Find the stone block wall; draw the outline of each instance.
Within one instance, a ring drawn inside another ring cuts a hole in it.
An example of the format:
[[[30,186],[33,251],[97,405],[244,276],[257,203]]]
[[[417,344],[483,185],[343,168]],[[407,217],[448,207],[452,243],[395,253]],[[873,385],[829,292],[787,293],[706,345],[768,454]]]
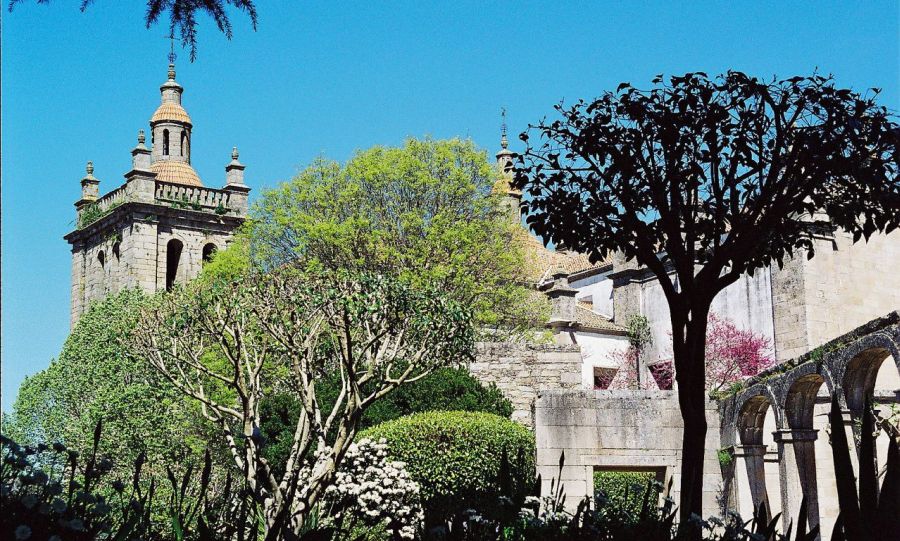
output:
[[[900,249],[900,229],[888,235],[873,235],[868,242],[861,240],[854,244],[851,235],[840,231],[835,234],[834,242],[819,240],[815,257],[805,263],[804,291],[810,350],[875,318],[900,308]]]
[[[117,208],[109,215],[83,229],[67,236],[73,246],[71,322],[73,326],[83,312],[95,301],[126,288],[138,288],[149,293],[164,289],[166,285],[167,259],[167,243],[175,238],[183,243],[183,248],[178,266],[176,283],[185,283],[199,274],[203,264],[202,256],[204,247],[211,242],[218,249],[224,249],[242,218],[220,216],[216,214],[154,204],[128,203]]]
[[[677,398],[674,391],[570,391],[549,390],[540,392],[535,404],[535,431],[537,443],[537,469],[542,478],[544,494],[549,493],[551,479],[559,478],[564,486],[567,506],[574,507],[584,496],[593,496],[593,473],[595,469],[652,471],[666,484],[672,479],[672,496],[677,499],[679,490],[683,425],[678,407]],[[705,516],[721,514],[719,498],[726,492],[718,458],[719,440],[717,404],[710,401],[707,405],[708,432],[705,447],[703,510]],[[560,455],[565,452],[565,463],[560,473],[559,467]]]
[[[580,389],[582,374],[582,359],[579,346],[537,345],[507,342],[478,343],[475,363],[470,363],[469,372],[485,384],[494,383],[512,403],[514,408],[513,419],[529,427],[534,427],[533,404],[540,391],[551,389]]]
[[[887,235],[873,235],[868,242],[861,240],[854,245],[851,234],[838,230],[831,238],[820,238],[815,241],[815,256],[808,261],[803,253],[785,261],[782,270],[775,265],[772,270],[772,281],[777,357],[781,361],[797,357],[875,318],[900,308],[900,273],[894,272],[900,265],[900,230]]]

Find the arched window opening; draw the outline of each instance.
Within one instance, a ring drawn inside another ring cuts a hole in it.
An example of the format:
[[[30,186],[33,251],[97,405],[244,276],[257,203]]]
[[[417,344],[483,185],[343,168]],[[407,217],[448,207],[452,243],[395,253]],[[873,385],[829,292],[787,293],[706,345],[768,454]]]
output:
[[[166,280],[166,290],[171,291],[176,281],[183,246],[182,242],[176,239],[173,239],[168,242],[167,247]]]
[[[182,129],[180,136],[180,156],[185,156],[186,154],[186,132]]]
[[[168,157],[169,153],[169,132],[166,128],[163,131],[163,155]]]
[[[119,261],[120,257],[120,244],[121,243],[117,242],[113,244],[113,253],[117,262]]]
[[[217,250],[217,246],[212,243],[208,243],[203,247],[202,254],[202,258],[203,264],[207,263],[207,262],[211,261]]]
[[[105,255],[103,251],[101,249],[98,254],[98,261],[102,269],[105,265]]]

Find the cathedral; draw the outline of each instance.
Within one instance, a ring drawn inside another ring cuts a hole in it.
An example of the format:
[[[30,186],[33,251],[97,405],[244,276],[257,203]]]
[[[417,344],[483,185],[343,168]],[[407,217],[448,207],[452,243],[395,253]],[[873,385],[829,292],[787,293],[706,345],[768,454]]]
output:
[[[794,517],[802,497],[810,503],[809,522],[830,528],[837,516],[836,492],[828,442],[826,413],[832,396],[839,397],[850,432],[857,425],[865,397],[873,395],[886,415],[900,408],[900,277],[900,230],[855,244],[848,234],[835,230],[815,238],[816,256],[808,261],[802,254],[738,280],[717,296],[712,310],[738,327],[765,336],[779,365],[764,378],[752,379],[728,397],[711,399],[707,406],[708,431],[703,496],[704,514],[717,514],[727,507],[749,516],[761,504]],[[547,247],[523,226],[515,237],[526,252],[524,272],[536,291],[546,294],[552,307],[546,326],[552,338],[548,343],[502,342],[479,344],[477,358],[468,368],[480,380],[496,384],[514,406],[513,418],[534,429],[537,442],[537,467],[548,493],[551,480],[559,474],[571,503],[593,494],[593,473],[601,470],[650,472],[663,482],[679,479],[682,428],[676,395],[670,388],[609,391],[604,386],[620,368],[615,358],[630,345],[626,327],[632,316],[643,316],[649,327],[652,345],[642,352],[638,372],[649,382],[655,365],[672,360],[668,306],[660,286],[650,271],[616,256],[592,262],[583,254]],[[141,128],[123,184],[101,196],[91,161],[82,182],[75,229],[65,236],[72,249],[71,322],[72,326],[92,302],[127,287],[150,292],[168,290],[197,276],[216,250],[223,249],[247,216],[249,191],[236,148],[232,150],[221,188],[207,187],[191,164],[192,121],[182,103],[184,88],[176,82],[173,61],[161,89],[161,103],[150,118],[150,142]],[[511,186],[514,153],[509,149],[504,127],[497,159],[499,179],[496,185],[511,220],[520,225],[521,193]],[[559,469],[559,455],[565,452],[565,468]],[[883,458],[884,440],[877,454]]]
[[[76,229],[65,236],[72,248],[71,312],[70,321],[73,326],[91,302],[126,288],[139,288],[148,292],[167,290],[198,275],[204,262],[217,250],[225,247],[233,233],[246,217],[250,189],[244,182],[244,165],[238,161],[238,152],[235,147],[225,168],[224,185],[220,188],[206,187],[191,164],[192,121],[182,103],[184,89],[175,79],[174,58],[170,58],[167,80],[160,86],[161,102],[150,118],[150,140],[148,148],[144,129],[138,131],[137,144],[132,150],[132,167],[124,176],[124,183],[100,197],[98,179],[93,176],[93,163],[88,161],[85,176],[81,181],[81,197],[75,204],[77,214]]]

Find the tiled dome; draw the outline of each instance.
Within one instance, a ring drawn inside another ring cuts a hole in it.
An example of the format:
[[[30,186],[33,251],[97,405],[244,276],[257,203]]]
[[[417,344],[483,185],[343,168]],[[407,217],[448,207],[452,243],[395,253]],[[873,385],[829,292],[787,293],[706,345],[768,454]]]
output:
[[[184,123],[192,125],[191,119],[185,109],[180,104],[173,102],[166,102],[161,104],[151,117],[150,122],[151,124],[163,121],[172,121]]]
[[[187,163],[179,161],[169,160],[161,160],[152,163],[150,167],[151,171],[157,174],[157,180],[164,182],[202,187],[202,183],[195,170]]]

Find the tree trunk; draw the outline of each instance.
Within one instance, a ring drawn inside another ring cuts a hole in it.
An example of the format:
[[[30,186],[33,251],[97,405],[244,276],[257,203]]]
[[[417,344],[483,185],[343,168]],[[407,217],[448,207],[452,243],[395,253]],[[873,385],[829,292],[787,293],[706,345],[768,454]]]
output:
[[[683,311],[672,310],[673,338],[673,349],[679,404],[684,426],[683,436],[679,511],[680,515],[680,532],[688,539],[700,539],[701,531],[691,519],[692,515],[702,516],[702,499],[705,441],[707,430],[706,412],[705,357],[707,319],[711,301]]]

